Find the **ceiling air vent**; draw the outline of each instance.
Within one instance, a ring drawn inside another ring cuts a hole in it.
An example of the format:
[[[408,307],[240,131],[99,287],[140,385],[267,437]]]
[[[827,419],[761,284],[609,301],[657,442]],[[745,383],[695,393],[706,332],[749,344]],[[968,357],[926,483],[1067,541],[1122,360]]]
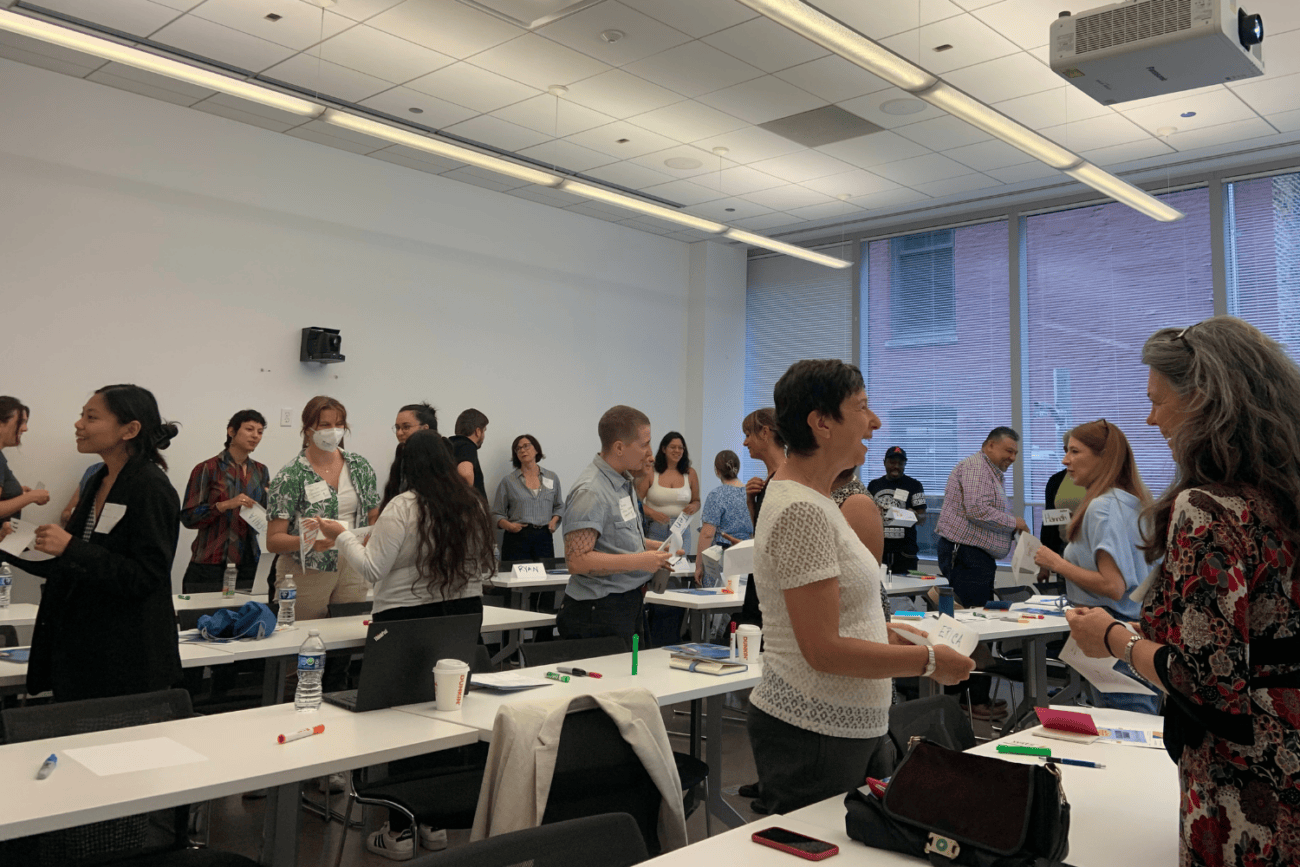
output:
[[[533,30],[585,8],[596,4],[602,0],[458,0],[463,4],[495,16],[525,29]]]
[[[835,106],[827,106],[760,124],[759,127],[810,148],[855,138],[882,131],[882,127]]]

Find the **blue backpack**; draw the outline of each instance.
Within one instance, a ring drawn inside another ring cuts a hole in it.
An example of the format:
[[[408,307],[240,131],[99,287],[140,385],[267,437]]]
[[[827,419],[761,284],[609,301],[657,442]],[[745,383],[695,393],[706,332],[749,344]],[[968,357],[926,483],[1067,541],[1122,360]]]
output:
[[[227,608],[199,617],[197,625],[199,634],[207,640],[253,639],[262,639],[274,633],[277,622],[276,616],[266,604],[250,600],[238,609]]]

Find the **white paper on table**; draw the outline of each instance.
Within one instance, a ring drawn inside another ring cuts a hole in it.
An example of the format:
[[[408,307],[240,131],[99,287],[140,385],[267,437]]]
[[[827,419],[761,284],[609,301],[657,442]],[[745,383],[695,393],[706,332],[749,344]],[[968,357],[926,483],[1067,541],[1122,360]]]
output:
[[[514,672],[493,673],[473,674],[471,682],[473,686],[501,690],[516,690],[529,689],[552,685],[554,681],[546,679],[524,675]]]
[[[13,532],[0,541],[0,549],[14,555],[18,555],[33,544],[37,525],[32,522],[14,518],[9,518],[8,522],[11,526]]]
[[[753,573],[754,549],[754,540],[750,539],[735,544],[726,549],[723,558],[723,575],[748,575]]]
[[[64,754],[80,763],[99,777],[207,761],[207,757],[170,738],[160,737],[148,739],[64,750]]]
[[[267,510],[259,504],[255,504],[252,506],[245,506],[240,508],[239,515],[244,521],[261,536],[265,539],[268,526]]]
[[[1033,561],[1037,552],[1042,546],[1041,540],[1029,533],[1021,532],[1018,537],[1015,549],[1013,553],[1011,563],[1013,578],[1019,584],[1031,584],[1036,580],[1039,570],[1038,565]]]
[[[891,507],[887,511],[884,517],[884,525],[890,527],[909,527],[914,526],[917,522],[917,516],[913,511],[906,509]]]
[[[979,633],[970,626],[959,622],[954,618],[943,613],[925,636],[905,630],[895,629],[894,632],[913,643],[924,646],[949,646],[966,656],[971,654],[980,641]]]
[[[1118,693],[1142,695],[1154,695],[1154,692],[1136,680],[1115,670],[1116,659],[1096,659],[1087,657],[1083,652],[1072,635],[1062,649],[1059,658],[1100,690],[1107,693]]]

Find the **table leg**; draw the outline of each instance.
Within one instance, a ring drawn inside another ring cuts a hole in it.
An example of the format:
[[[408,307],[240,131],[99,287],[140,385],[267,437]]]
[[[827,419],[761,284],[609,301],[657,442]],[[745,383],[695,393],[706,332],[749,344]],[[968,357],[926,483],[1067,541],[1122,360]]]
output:
[[[707,740],[705,746],[705,756],[708,767],[708,802],[705,807],[728,828],[734,828],[745,824],[745,820],[723,798],[722,760],[723,744],[723,718],[724,694],[720,694],[707,697],[707,716],[705,722]],[[698,706],[698,701],[693,703],[693,710]],[[698,757],[698,752],[692,752]]]
[[[1032,714],[1034,707],[1046,707],[1048,703],[1048,693],[1046,669],[1046,653],[1047,635],[1026,637],[1023,646],[1024,650],[1023,661],[1025,677],[1023,700],[1013,713],[1009,714],[1000,731],[1003,736],[1012,732],[1027,718]]]
[[[293,783],[269,789],[265,814],[263,844],[259,862],[266,867],[296,867],[298,838],[300,831],[300,816],[301,783]]]
[[[497,654],[492,657],[493,664],[498,666],[518,652],[522,643],[523,629],[503,631],[503,633],[506,637],[503,643],[503,647]]]
[[[697,609],[693,609],[689,611],[690,617],[690,626],[692,641],[698,643],[704,641],[704,623],[705,613],[701,610]]]
[[[287,676],[288,657],[266,659],[265,663],[262,706],[267,706],[281,703],[284,687],[284,683]]]

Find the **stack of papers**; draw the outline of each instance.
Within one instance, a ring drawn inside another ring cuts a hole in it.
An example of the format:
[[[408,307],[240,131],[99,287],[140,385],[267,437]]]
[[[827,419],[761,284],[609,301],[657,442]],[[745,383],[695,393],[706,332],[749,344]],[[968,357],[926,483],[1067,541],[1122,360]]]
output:
[[[503,691],[519,691],[552,685],[554,681],[510,672],[490,673],[474,674],[471,678],[470,689],[481,688]]]

